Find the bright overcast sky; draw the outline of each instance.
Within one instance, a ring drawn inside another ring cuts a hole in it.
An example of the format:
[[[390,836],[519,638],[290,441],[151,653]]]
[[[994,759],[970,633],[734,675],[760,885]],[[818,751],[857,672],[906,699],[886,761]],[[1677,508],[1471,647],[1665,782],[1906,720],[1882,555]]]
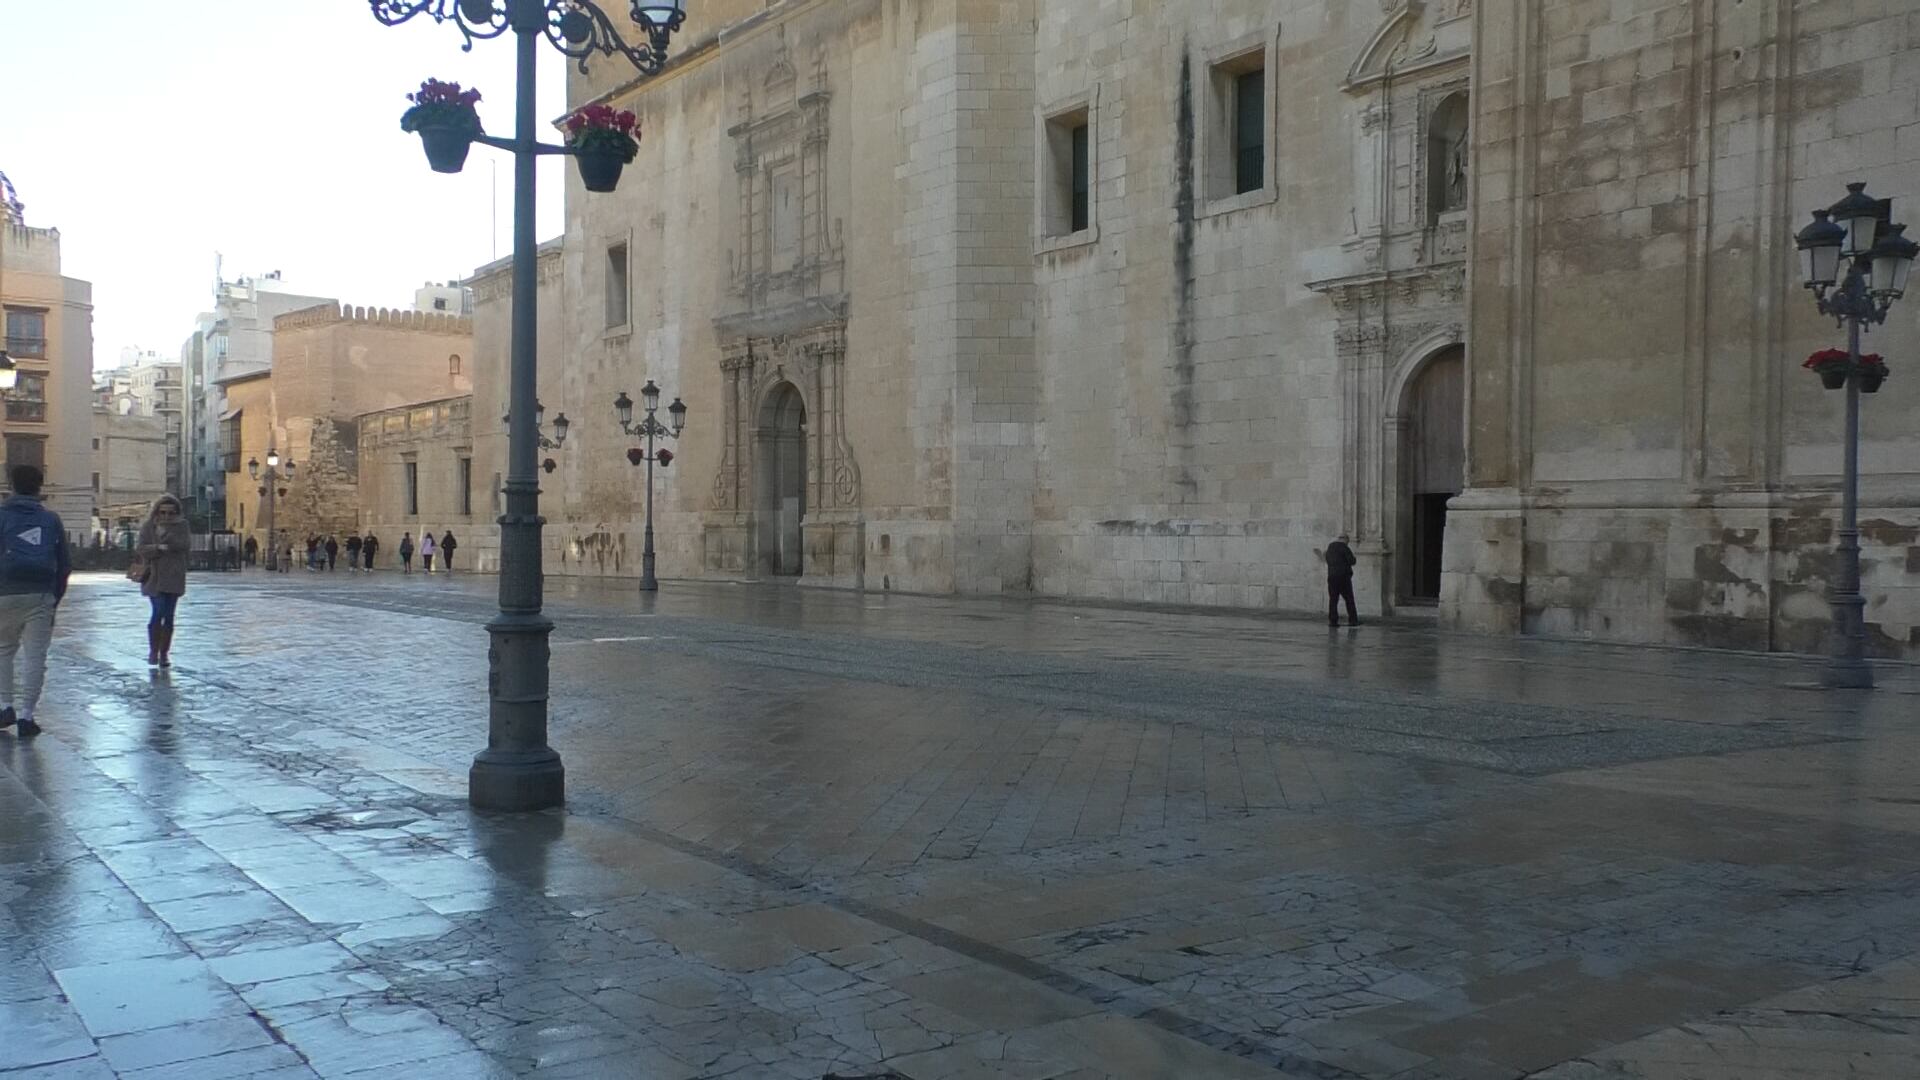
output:
[[[489,132],[511,134],[514,74],[511,39],[484,41],[462,54],[460,32],[423,15],[392,29],[375,22],[366,0],[198,0],[160,5],[150,0],[93,0],[84,4],[0,0],[0,35],[8,44],[0,106],[0,167],[17,186],[30,225],[61,230],[64,273],[94,283],[96,367],[113,367],[123,346],[138,346],[176,357],[197,313],[210,308],[216,251],[228,279],[280,269],[292,290],[369,306],[405,307],[423,282],[459,277],[511,249],[511,161],[496,151],[476,146],[461,176],[430,172],[417,138],[398,129],[406,94],[428,75],[482,89],[481,116]],[[540,162],[540,238],[562,230],[562,158],[547,157]],[[543,122],[564,112],[565,58],[541,42],[539,112]]]

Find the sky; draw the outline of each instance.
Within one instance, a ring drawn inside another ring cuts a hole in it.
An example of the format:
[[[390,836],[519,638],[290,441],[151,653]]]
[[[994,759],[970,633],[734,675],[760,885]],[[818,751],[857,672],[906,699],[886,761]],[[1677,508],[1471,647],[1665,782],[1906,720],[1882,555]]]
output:
[[[408,93],[429,76],[481,89],[480,115],[489,133],[512,134],[515,51],[510,37],[478,42],[465,54],[459,30],[423,15],[391,29],[374,20],[366,0],[202,0],[156,5],[150,0],[89,0],[84,4],[0,0],[0,36],[8,41],[5,86],[0,88],[0,166],[18,190],[30,226],[60,229],[64,274],[93,282],[95,367],[116,366],[122,347],[149,349],[175,359],[198,313],[211,308],[216,252],[228,280],[280,270],[290,290],[364,306],[409,307],[417,286],[459,277],[511,250],[512,158],[478,145],[457,177],[430,172],[416,137],[398,128]],[[538,236],[557,236],[563,227],[563,158],[540,159]],[[565,112],[565,58],[541,41],[537,113],[544,122]]]

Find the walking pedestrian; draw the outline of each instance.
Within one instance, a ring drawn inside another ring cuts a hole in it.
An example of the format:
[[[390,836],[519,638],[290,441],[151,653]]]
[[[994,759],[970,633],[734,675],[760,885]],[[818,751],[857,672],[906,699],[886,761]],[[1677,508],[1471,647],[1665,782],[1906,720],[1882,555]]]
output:
[[[431,530],[423,531],[419,549],[423,562],[424,571],[430,576],[433,572],[433,562],[436,550],[436,542]]]
[[[315,572],[318,567],[320,548],[320,542],[317,536],[310,534],[307,539],[306,544],[307,559],[306,567],[309,572]]]
[[[1358,626],[1360,622],[1357,615],[1353,585],[1353,570],[1358,561],[1350,548],[1348,535],[1343,533],[1326,548],[1325,559],[1328,579],[1329,609],[1329,626],[1336,628],[1340,625],[1338,614],[1339,604],[1344,601],[1350,626]]]
[[[72,567],[63,522],[39,500],[44,478],[37,466],[17,465],[8,472],[13,494],[0,504],[0,728],[13,727],[20,738],[29,738],[41,733],[34,714],[44,681],[46,659],[56,609],[66,591]],[[20,659],[19,684],[16,695],[16,658]]]
[[[409,574],[411,573],[413,555],[415,550],[415,545],[410,532],[405,532],[399,546],[399,554],[403,567],[403,572]]]
[[[369,532],[362,542],[361,548],[365,571],[369,574],[373,573],[375,568],[375,557],[380,545],[376,536]]]
[[[256,563],[259,547],[257,539],[249,535],[244,542],[244,563],[250,567]]]
[[[279,565],[280,573],[290,573],[293,556],[292,544],[290,538],[282,542],[282,550]]]
[[[362,543],[361,537],[357,533],[348,537],[345,544],[346,556],[350,573],[358,572],[360,563],[360,554]]]
[[[454,553],[458,545],[454,535],[449,529],[440,540],[439,549],[444,571],[450,575],[453,570],[453,563]]]
[[[170,646],[174,633],[175,613],[179,599],[185,593],[188,556],[191,546],[191,533],[179,498],[166,493],[156,500],[139,533],[135,553],[145,562],[145,573],[141,580],[142,593],[150,599],[151,612],[148,626],[149,646],[148,665],[163,668],[170,667]]]
[[[324,547],[328,572],[333,572],[336,568],[340,547],[336,537],[329,535],[326,540]]]

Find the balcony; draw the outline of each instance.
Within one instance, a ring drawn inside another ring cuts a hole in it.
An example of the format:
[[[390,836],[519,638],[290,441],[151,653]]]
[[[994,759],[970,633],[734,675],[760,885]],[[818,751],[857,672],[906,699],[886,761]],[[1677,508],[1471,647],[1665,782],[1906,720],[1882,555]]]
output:
[[[9,335],[5,339],[5,351],[15,358],[45,359],[46,355],[47,339],[42,336]]]
[[[46,423],[46,402],[8,400],[5,415],[8,422]]]

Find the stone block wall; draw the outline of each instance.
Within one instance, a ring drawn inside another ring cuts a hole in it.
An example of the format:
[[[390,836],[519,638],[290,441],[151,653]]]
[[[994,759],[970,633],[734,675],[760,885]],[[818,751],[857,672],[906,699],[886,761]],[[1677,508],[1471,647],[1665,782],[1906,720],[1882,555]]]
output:
[[[1812,350],[1846,343],[1799,285],[1791,234],[1854,179],[1893,201],[1895,219],[1920,216],[1920,13],[1909,4],[1861,0],[1796,3],[1743,0],[1634,0],[1614,4],[1481,0],[1475,88],[1477,176],[1472,247],[1469,490],[1449,519],[1446,616],[1455,626],[1694,645],[1817,651],[1825,634],[1838,504],[1842,395],[1824,391],[1799,363]],[[1907,378],[1864,400],[1862,511],[1867,623],[1876,654],[1920,656],[1920,562],[1910,554],[1920,513],[1920,444],[1910,420],[1920,409],[1920,382]],[[1868,346],[1894,358],[1920,352],[1920,316],[1909,298]]]
[[[692,408],[674,468],[656,478],[661,575],[764,575],[771,403],[790,385],[804,398],[806,463],[805,582],[869,588],[1083,596],[1143,602],[1318,610],[1327,539],[1353,533],[1369,612],[1411,603],[1412,449],[1411,385],[1435,356],[1465,357],[1466,490],[1448,508],[1440,609],[1454,627],[1628,640],[1801,649],[1817,632],[1838,460],[1838,402],[1797,369],[1799,358],[1834,339],[1793,282],[1792,231],[1852,177],[1905,201],[1920,174],[1920,30],[1909,7],[1881,0],[1447,0],[1379,5],[1309,1],[719,0],[697,11],[667,73],[641,81],[603,65],[570,85],[572,103],[606,100],[639,112],[647,139],[619,194],[590,197],[570,186],[565,251],[543,254],[541,398],[577,424],[545,487],[550,572],[636,575],[645,498],[608,403],[651,378]],[[1910,423],[1920,382],[1898,376],[1867,407],[1869,612],[1882,652],[1907,651],[1916,614],[1909,539],[1920,454]],[[1265,69],[1265,184],[1245,194],[1222,189],[1223,86],[1253,68]],[[1065,117],[1089,125],[1092,198],[1087,229],[1061,233],[1052,124]],[[1436,106],[1467,94],[1466,210],[1434,182]],[[504,387],[504,291],[480,288],[481,398]],[[1892,356],[1912,352],[1920,325],[1904,307],[1873,342]],[[610,252],[625,245],[627,322],[612,321]],[[490,421],[476,430],[480,477],[505,471]]]
[[[472,466],[473,491],[462,491],[460,462],[473,460],[473,397],[464,396],[367,414],[358,418],[358,468],[359,532],[374,534],[383,546],[377,558],[382,567],[394,566],[400,537],[409,532],[417,542],[428,530],[438,539],[451,530],[458,541],[456,568],[487,573],[497,570],[497,530],[481,483],[479,462]],[[407,465],[415,467],[418,506],[407,505]]]

